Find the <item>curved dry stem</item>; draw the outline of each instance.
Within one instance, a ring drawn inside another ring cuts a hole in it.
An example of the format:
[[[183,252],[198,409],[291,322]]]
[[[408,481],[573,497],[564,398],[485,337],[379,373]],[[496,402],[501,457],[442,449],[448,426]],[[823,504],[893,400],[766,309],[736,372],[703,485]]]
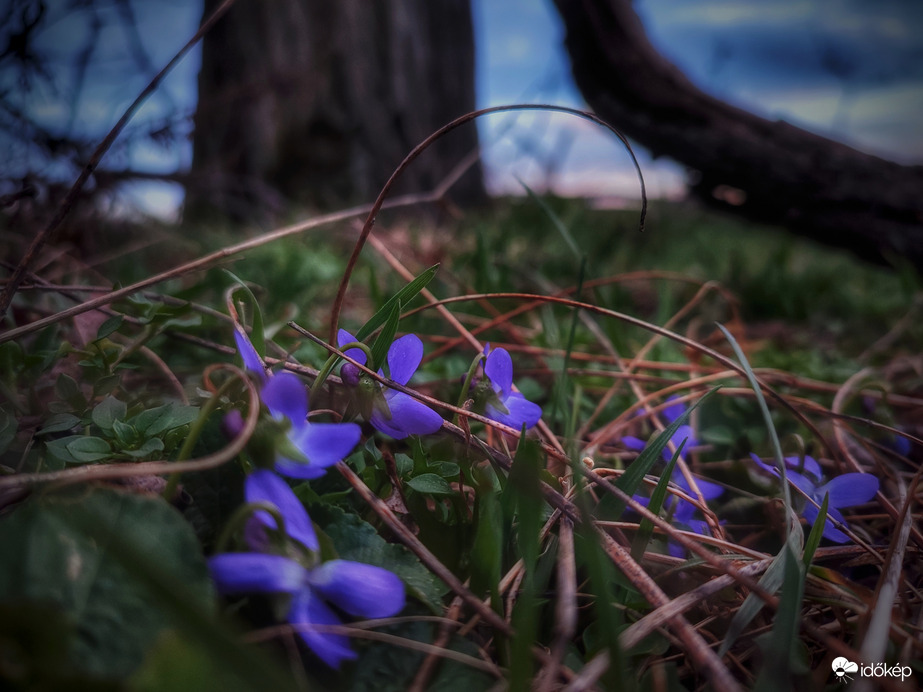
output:
[[[592,113],[563,106],[544,104],[512,104],[481,109],[463,115],[440,128],[412,149],[395,170],[380,192],[370,211],[348,262],[335,299],[330,322],[330,343],[335,342],[337,333],[339,316],[351,276],[363,248],[373,229],[377,216],[390,190],[405,169],[421,154],[436,141],[453,130],[482,116],[496,113],[529,110],[542,110],[563,113],[586,119],[607,129],[615,135],[628,151],[639,178],[642,203],[639,226],[643,232],[647,209],[646,187],[640,165],[627,138],[613,126]]]

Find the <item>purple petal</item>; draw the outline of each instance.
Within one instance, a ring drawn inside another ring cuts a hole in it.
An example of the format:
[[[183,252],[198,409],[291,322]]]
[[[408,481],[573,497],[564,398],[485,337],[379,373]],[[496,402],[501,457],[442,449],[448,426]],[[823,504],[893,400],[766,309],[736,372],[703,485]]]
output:
[[[532,427],[541,419],[542,409],[538,405],[526,399],[519,393],[513,392],[502,402],[507,408],[510,413],[506,414],[499,411],[489,404],[486,407],[485,412],[487,417],[519,430],[525,422],[527,429]]]
[[[823,474],[820,466],[814,458],[806,455],[803,459],[803,471],[811,474],[815,480],[820,480]],[[802,464],[802,458],[795,456],[785,458],[786,467],[797,471]]]
[[[761,468],[766,472],[775,476],[779,478],[779,473],[777,469],[774,464],[768,464],[762,461],[762,459],[752,452],[750,455],[752,460]]]
[[[352,348],[344,352],[346,356],[347,356],[363,365],[366,365],[366,354],[362,349],[356,348]],[[346,330],[340,329],[337,336],[338,348],[350,343],[359,341]]]
[[[678,402],[667,407],[662,411],[662,415],[670,424],[678,418],[686,411],[686,407],[682,402]],[[669,401],[675,400],[679,397],[672,395],[666,400]]]
[[[699,444],[695,437],[693,429],[688,425],[680,425],[670,440],[677,449],[685,440],[684,451]],[[672,459],[673,455],[668,446],[662,450],[662,455],[667,462]]]
[[[629,449],[637,451],[642,451],[646,445],[644,441],[639,438],[632,436],[626,436],[620,439],[621,444]]]
[[[259,355],[244,331],[239,325],[235,325],[234,337],[238,349],[246,369],[257,374],[265,384],[267,378],[266,369],[264,364]]]
[[[797,487],[805,494],[810,497],[814,496],[816,489],[816,485],[812,480],[797,472],[793,471],[787,471],[786,476],[789,483]]]
[[[311,521],[304,507],[287,484],[273,472],[262,468],[251,473],[247,478],[245,485],[245,495],[247,502],[266,502],[276,506],[284,518],[286,531],[290,537],[300,542],[309,549],[316,551],[320,549],[319,543]],[[258,521],[269,528],[276,528],[274,520],[268,512],[257,512],[254,516]]]
[[[283,416],[289,419],[295,429],[304,424],[308,409],[308,399],[306,389],[298,377],[291,373],[281,372],[268,379],[261,392],[261,398],[274,417]]]
[[[424,404],[403,393],[392,390],[385,394],[392,418],[388,420],[374,411],[370,421],[374,427],[397,439],[401,439],[409,434],[426,435],[438,431],[442,426],[443,420],[441,416]]]
[[[422,341],[415,334],[407,334],[393,342],[388,350],[387,359],[390,372],[390,378],[399,384],[406,385],[418,368],[423,356],[424,347]]]
[[[484,367],[484,372],[491,382],[501,393],[501,400],[505,394],[510,392],[512,388],[513,368],[512,360],[510,354],[504,348],[498,348],[491,351],[487,357]]]
[[[696,477],[696,484],[705,500],[711,500],[721,496],[725,490],[721,485]],[[671,479],[677,486],[684,490],[687,494],[694,495],[694,494],[682,473],[675,470]]]
[[[872,499],[879,490],[879,479],[871,474],[859,473],[847,473],[834,478],[824,485],[817,488],[816,493],[817,498],[822,499],[825,494],[829,492],[829,506],[838,508],[862,504]]]
[[[304,588],[307,571],[298,563],[283,556],[254,553],[226,553],[211,557],[207,563],[218,592],[223,594],[274,593],[280,592],[295,593]]]
[[[232,439],[236,438],[244,430],[245,424],[244,420],[240,411],[235,409],[226,414],[222,421],[222,428],[227,436]]]
[[[342,624],[336,614],[316,595],[306,588],[296,595],[287,618],[289,623],[297,627],[298,634],[312,651],[325,663],[332,668],[339,669],[342,661],[356,659],[357,655],[350,647],[348,638],[332,632],[314,630],[309,625],[337,626]]]
[[[648,507],[650,502],[650,498],[637,495],[633,495],[632,498],[634,500],[639,504],[645,507]]]
[[[308,464],[285,458],[276,459],[276,470],[287,476],[304,479],[316,478],[322,476],[327,468],[335,464],[351,452],[359,440],[361,433],[360,427],[353,423],[312,423],[306,422],[302,427],[290,433],[290,439],[308,459]]]
[[[390,616],[402,611],[405,601],[405,591],[403,583],[397,575],[383,568],[362,563],[342,560],[333,560],[324,563],[309,572],[308,578],[312,588],[343,611],[355,616],[374,618]]]
[[[824,538],[839,543],[844,543],[850,540],[849,536],[835,527],[833,523],[828,519],[831,517],[842,524],[847,525],[845,519],[839,511],[828,503],[828,518],[825,522],[822,534]],[[808,503],[803,510],[802,514],[808,523],[813,526],[816,522],[819,516],[819,509],[812,504]]]

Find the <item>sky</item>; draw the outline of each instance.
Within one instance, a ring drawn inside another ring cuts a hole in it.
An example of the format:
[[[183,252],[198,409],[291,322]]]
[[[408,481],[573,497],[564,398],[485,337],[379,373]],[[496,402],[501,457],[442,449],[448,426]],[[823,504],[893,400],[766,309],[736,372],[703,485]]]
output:
[[[635,5],[652,43],[702,90],[769,119],[782,119],[876,155],[906,164],[923,163],[923,3],[918,0],[732,0],[635,0]],[[522,185],[517,179],[561,193],[637,198],[639,187],[625,152],[611,136],[589,123],[564,116],[535,114],[511,128],[499,118],[480,125],[488,182],[493,191],[513,192]],[[478,50],[478,100],[482,106],[515,101],[548,102],[580,107],[584,104],[573,83],[563,44],[564,32],[550,0],[473,0]],[[684,171],[670,161],[652,161],[641,149],[638,153],[652,196],[682,194]],[[563,150],[567,154],[550,175],[541,161]],[[536,157],[522,156],[530,147],[543,153]]]
[[[635,6],[654,45],[704,91],[771,119],[783,119],[867,151],[906,164],[923,163],[923,0],[647,0],[635,0]],[[497,194],[522,194],[524,183],[541,192],[636,200],[640,189],[628,155],[612,135],[592,123],[574,117],[537,111],[489,116],[478,121],[488,189]],[[581,108],[586,106],[573,82],[563,42],[564,32],[551,0],[472,0],[477,52],[477,105],[481,107],[517,102],[550,103]],[[73,127],[111,126],[150,78],[194,32],[200,13],[198,3],[184,0],[132,3],[149,64],[127,51],[135,37],[118,28],[118,21],[95,37],[92,68]],[[132,121],[142,131],[156,129],[177,113],[188,116],[195,106],[195,80],[199,62],[197,53],[186,58]],[[124,163],[152,172],[170,172],[189,165],[192,152],[181,136],[179,144],[133,146],[106,159],[109,166]],[[682,196],[685,173],[681,167],[665,159],[652,161],[643,149],[637,148],[650,196]],[[94,31],[91,22],[54,21],[42,37],[44,49],[67,59],[66,47]],[[171,216],[182,197],[177,186],[155,184],[135,194],[135,201],[149,210]],[[69,120],[67,88],[42,95],[34,109],[46,123],[61,123]],[[122,4],[111,3],[99,11],[116,13]],[[66,4],[61,0],[47,4],[62,11]]]

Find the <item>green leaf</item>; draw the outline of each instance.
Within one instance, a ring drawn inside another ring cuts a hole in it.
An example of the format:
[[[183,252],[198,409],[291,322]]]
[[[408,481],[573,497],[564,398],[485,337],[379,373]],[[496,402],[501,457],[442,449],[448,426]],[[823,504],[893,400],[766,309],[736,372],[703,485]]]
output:
[[[439,475],[445,478],[457,479],[460,472],[460,465],[454,462],[441,461],[429,462],[429,468]]]
[[[123,453],[133,458],[140,459],[147,457],[155,453],[163,451],[164,447],[163,441],[159,438],[148,438],[137,450],[122,450]]]
[[[784,576],[779,602],[772,629],[764,646],[763,665],[754,687],[758,692],[786,692],[797,686],[794,678],[808,672],[799,659],[797,647],[799,642],[798,633],[800,625],[805,572],[804,566],[791,549],[791,545],[786,543],[781,554]]]
[[[146,437],[157,436],[164,432],[190,423],[198,417],[199,411],[198,407],[183,405],[176,403],[170,403],[141,412],[129,421],[138,433]]]
[[[131,425],[120,420],[114,420],[111,432],[120,446],[130,448],[135,446],[139,439],[138,431]]]
[[[45,443],[47,451],[51,458],[57,461],[66,464],[78,463],[77,459],[67,450],[67,444],[84,437],[80,435],[70,435],[65,437],[54,440],[50,440]]]
[[[11,414],[0,408],[0,455],[4,452],[15,438],[18,427],[18,420]]]
[[[127,404],[111,396],[108,396],[94,408],[91,415],[91,419],[98,427],[107,432],[112,430],[115,421],[124,421],[127,414]]]
[[[399,301],[394,304],[392,311],[387,320],[382,330],[377,337],[371,347],[371,357],[369,365],[373,370],[382,368],[386,360],[388,351],[394,339],[400,319],[401,305]]]
[[[498,493],[488,483],[482,482],[476,495],[477,500],[475,506],[476,518],[475,533],[470,557],[471,589],[480,596],[492,595],[496,597],[492,602],[496,603],[499,596],[499,585],[503,556],[504,536],[509,529],[504,520]]]
[[[92,516],[96,525],[111,531],[115,529],[162,570],[171,576],[204,607],[211,602],[212,594],[208,572],[197,541],[187,522],[163,500],[106,489],[84,487],[70,491],[37,495],[0,522],[0,600],[52,605],[75,625],[75,637],[70,648],[71,665],[84,673],[108,677],[124,677],[142,662],[146,651],[171,623],[147,589],[132,577],[112,554],[109,542],[85,535],[76,518]]]
[[[67,450],[76,462],[81,463],[86,463],[98,461],[108,458],[112,455],[112,450],[108,442],[102,438],[91,436],[78,436],[78,438],[70,442],[66,446]]]
[[[120,328],[124,320],[124,315],[118,314],[110,317],[103,322],[98,329],[96,337],[96,341],[102,339],[112,334]]]
[[[65,401],[69,401],[72,399],[82,397],[80,390],[75,379],[69,375],[60,374],[54,386],[56,394]]]
[[[81,422],[80,418],[70,413],[60,413],[50,416],[42,427],[36,434],[40,435],[58,432],[62,432],[71,430]]]
[[[819,513],[813,525],[805,544],[802,561],[805,568],[810,567],[812,561],[817,548],[820,543],[826,522],[829,499],[829,493],[826,493],[820,505]]]
[[[414,490],[423,494],[442,496],[453,495],[455,492],[443,477],[432,473],[424,473],[407,481],[407,485]]]
[[[397,304],[408,305],[430,282],[434,277],[440,265],[437,264],[424,271],[410,282],[381,307],[356,334],[357,341],[362,341],[379,327],[387,321]]]
[[[685,439],[678,447],[670,462],[662,474],[648,504],[648,508],[652,513],[659,515],[668,494],[668,485],[677,461],[685,444]],[[637,561],[641,560],[653,533],[654,523],[645,517],[641,522],[639,528],[632,545],[631,556]]]
[[[442,597],[446,590],[442,582],[430,573],[409,550],[400,545],[386,542],[372,526],[357,516],[330,505],[313,505],[308,509],[311,518],[331,540],[340,558],[375,565],[389,570],[401,578],[409,592],[422,601],[432,612],[441,614],[443,610]]]

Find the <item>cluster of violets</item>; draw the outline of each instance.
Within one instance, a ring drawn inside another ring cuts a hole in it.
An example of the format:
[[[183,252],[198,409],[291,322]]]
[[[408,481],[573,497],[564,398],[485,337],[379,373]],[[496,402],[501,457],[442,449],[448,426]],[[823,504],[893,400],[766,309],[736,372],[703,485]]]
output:
[[[275,506],[277,514],[256,508],[243,533],[249,551],[216,555],[209,563],[218,591],[225,594],[265,593],[283,596],[284,618],[295,627],[306,644],[328,665],[337,669],[343,660],[356,658],[347,638],[331,630],[342,622],[329,604],[350,615],[375,618],[394,615],[405,606],[404,586],[397,576],[381,567],[343,560],[319,561],[319,544],[309,516],[288,485],[271,470],[258,468],[245,481],[246,502]],[[302,480],[316,479],[351,452],[361,438],[361,427],[353,422],[321,423],[308,422],[309,402],[304,384],[289,372],[270,373],[242,328],[235,330],[235,341],[246,368],[260,379],[260,400],[285,433],[275,441],[272,465],[276,473]],[[379,431],[396,439],[436,433],[444,422],[438,413],[404,392],[384,386],[348,362],[341,369],[342,382],[354,388],[356,406],[361,416]],[[820,466],[812,457],[786,457],[787,480],[807,497],[801,513],[812,526],[819,516],[818,505],[828,496],[828,512],[822,536],[834,542],[844,543],[850,538],[829,520],[846,525],[840,509],[868,502],[879,489],[878,479],[868,474],[848,473],[824,483]],[[541,408],[513,390],[513,363],[507,350],[486,346],[482,355],[482,377],[472,379],[470,392],[475,411],[515,429],[531,428],[541,419]],[[407,385],[423,359],[423,343],[410,333],[393,341],[387,353],[388,376],[398,385]],[[698,507],[672,493],[663,506],[676,526],[705,536],[708,524],[695,516]],[[681,425],[662,452],[665,461],[672,459],[672,450],[700,445],[691,426]],[[709,501],[723,495],[723,486],[698,478],[695,482],[703,499]],[[686,411],[679,401],[664,408],[663,417],[671,424]],[[365,351],[351,346],[343,353],[364,366],[368,360]],[[687,494],[693,493],[683,474],[675,471],[670,481]],[[641,452],[646,442],[628,435],[621,440],[625,447]],[[337,342],[341,349],[357,341],[351,333],[340,329]],[[778,479],[779,470],[753,455],[757,467]],[[232,412],[226,421],[231,432],[243,425],[239,412]],[[672,555],[683,556],[682,546],[670,543],[667,548]],[[636,495],[634,499],[646,506],[650,499]]]
[[[243,531],[248,551],[218,554],[209,560],[210,571],[219,593],[230,595],[258,593],[279,595],[284,618],[293,626],[310,649],[329,666],[338,669],[343,660],[356,658],[347,638],[333,631],[342,622],[329,604],[349,615],[372,618],[387,617],[398,613],[406,603],[403,583],[396,575],[380,567],[344,560],[320,561],[319,543],[308,514],[287,483],[269,469],[257,469],[246,478],[245,497],[248,504],[274,506],[276,514],[256,508]],[[258,377],[260,385],[260,400],[285,434],[275,439],[272,466],[276,473],[302,480],[316,479],[351,452],[362,436],[357,423],[317,423],[308,421],[309,404],[307,391],[296,375],[286,372],[270,373],[243,329],[236,329],[235,341],[246,368]],[[442,427],[442,416],[407,394],[383,386],[347,362],[340,371],[344,382],[355,387],[360,413],[376,429],[396,439],[434,433]],[[487,417],[515,428],[535,426],[541,416],[541,408],[512,389],[512,359],[506,350],[486,348],[483,377],[478,383],[474,397]],[[422,361],[423,345],[418,337],[411,333],[393,341],[386,356],[391,380],[406,386]],[[233,435],[242,428],[242,416],[235,410],[226,418],[226,426]],[[367,354],[359,348],[351,348],[344,353],[364,366]],[[343,347],[357,340],[349,333],[340,329],[337,343]]]
[[[848,526],[840,510],[865,503],[872,499],[879,490],[879,479],[871,474],[861,473],[845,473],[824,483],[820,464],[810,456],[785,458],[787,481],[807,498],[800,513],[812,527],[819,517],[819,508],[826,495],[828,499],[827,516],[822,533],[822,537],[837,543],[844,543],[850,540],[848,535],[836,527],[834,521],[844,526]],[[663,506],[677,527],[703,535],[708,535],[708,523],[695,517],[696,505],[671,494]],[[670,444],[662,450],[664,461],[671,461],[672,455],[671,448],[679,449],[681,445],[686,449],[700,445],[690,425],[681,425],[671,437]],[[725,491],[720,485],[698,478],[696,484],[704,500],[709,501],[718,498]],[[665,408],[661,415],[671,424],[685,412],[683,405],[678,402]],[[767,464],[756,455],[750,456],[760,469],[777,479],[781,478],[779,471],[774,465]],[[690,485],[679,471],[674,471],[670,481],[686,494],[692,494]],[[645,442],[636,437],[626,436],[621,441],[627,448],[639,451],[644,450]],[[680,545],[670,542],[667,547],[670,554],[681,558],[685,552]],[[649,498],[634,495],[635,500],[646,507],[649,503]]]

